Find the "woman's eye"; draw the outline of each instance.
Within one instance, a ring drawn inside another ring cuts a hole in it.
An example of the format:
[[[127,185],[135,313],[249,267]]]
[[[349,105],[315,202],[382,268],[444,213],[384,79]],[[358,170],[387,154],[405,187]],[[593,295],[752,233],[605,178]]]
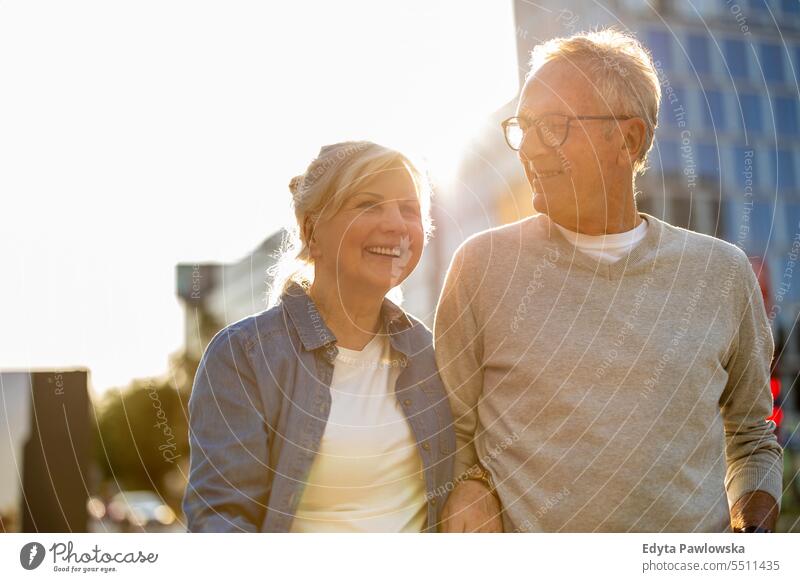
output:
[[[360,209],[370,209],[377,208],[377,204],[373,203],[375,202],[364,201],[364,202],[359,203],[356,207]]]

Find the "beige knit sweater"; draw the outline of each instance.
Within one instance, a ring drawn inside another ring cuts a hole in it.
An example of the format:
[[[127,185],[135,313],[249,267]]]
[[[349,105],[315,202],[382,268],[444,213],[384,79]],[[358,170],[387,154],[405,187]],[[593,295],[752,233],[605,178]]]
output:
[[[765,421],[772,408],[768,372],[774,346],[756,278],[744,252],[724,241],[678,228],[642,213],[649,225],[646,237],[627,257],[611,265],[597,262],[571,246],[544,214],[473,236],[458,249],[449,270],[436,314],[435,343],[437,362],[455,413],[458,444],[456,475],[480,460],[492,473],[503,506],[505,531],[704,531],[725,531],[729,526],[729,506],[747,491],[763,490],[781,499],[782,452],[774,435],[774,424]]]

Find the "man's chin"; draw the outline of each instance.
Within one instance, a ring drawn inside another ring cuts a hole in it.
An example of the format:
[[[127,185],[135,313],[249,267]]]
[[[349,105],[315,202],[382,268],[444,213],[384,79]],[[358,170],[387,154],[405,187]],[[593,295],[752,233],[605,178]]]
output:
[[[575,220],[575,214],[564,208],[560,208],[556,205],[549,204],[546,196],[540,193],[535,193],[533,201],[533,206],[535,211],[546,215],[550,218],[550,220],[571,230],[575,230],[574,224]]]
[[[550,206],[547,199],[546,195],[540,192],[534,192],[533,201],[533,206],[536,211],[543,214],[550,215]]]

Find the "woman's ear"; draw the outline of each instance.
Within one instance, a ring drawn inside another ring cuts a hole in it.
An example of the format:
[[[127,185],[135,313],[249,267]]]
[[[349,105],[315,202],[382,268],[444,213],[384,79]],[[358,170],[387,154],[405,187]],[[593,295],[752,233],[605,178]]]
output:
[[[309,257],[315,258],[319,256],[320,252],[319,246],[317,242],[314,228],[315,224],[314,220],[310,217],[306,217],[303,226],[303,237],[309,249]]]

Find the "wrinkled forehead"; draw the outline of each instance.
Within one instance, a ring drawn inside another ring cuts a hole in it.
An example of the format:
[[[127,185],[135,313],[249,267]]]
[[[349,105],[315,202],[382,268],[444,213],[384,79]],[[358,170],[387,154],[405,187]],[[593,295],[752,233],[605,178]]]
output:
[[[603,101],[594,85],[588,77],[585,70],[579,63],[559,59],[544,64],[528,79],[521,93],[517,111],[519,115],[536,116],[551,113],[561,113],[566,115],[599,114],[605,113],[609,107],[603,105]]]

